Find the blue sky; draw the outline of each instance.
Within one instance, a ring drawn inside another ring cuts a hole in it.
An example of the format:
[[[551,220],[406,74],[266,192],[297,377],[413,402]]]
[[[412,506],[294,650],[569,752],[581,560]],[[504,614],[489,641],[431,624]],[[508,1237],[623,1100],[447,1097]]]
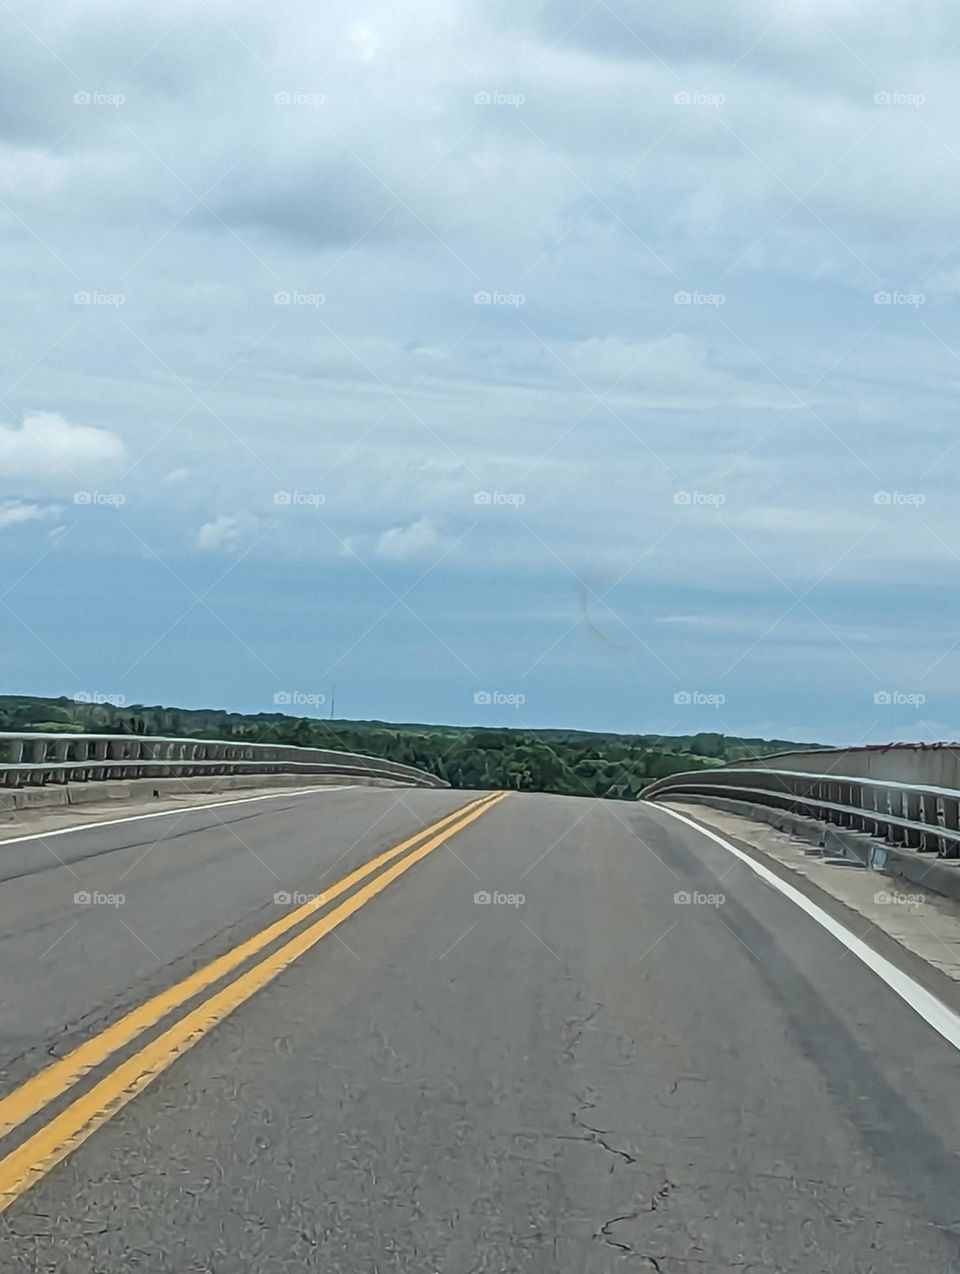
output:
[[[152,8],[13,0],[0,15],[7,107],[0,125],[0,251],[7,298],[0,363],[0,667],[7,692],[108,695],[134,702],[272,710],[277,695],[336,696],[338,716],[681,733],[702,729],[838,742],[955,738],[960,735],[956,389],[960,375],[956,20],[947,4],[872,6],[859,0],[687,0],[656,11],[638,2],[327,4],[320,9],[211,0]]]

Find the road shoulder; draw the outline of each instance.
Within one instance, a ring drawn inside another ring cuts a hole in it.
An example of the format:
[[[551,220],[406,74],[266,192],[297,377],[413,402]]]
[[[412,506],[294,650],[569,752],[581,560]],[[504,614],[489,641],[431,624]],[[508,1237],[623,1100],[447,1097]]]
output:
[[[835,858],[800,838],[759,821],[697,803],[658,802],[711,831],[729,839],[736,847],[800,890],[863,941],[904,970],[955,1010],[960,1011],[960,905],[933,892],[886,876],[852,860]]]

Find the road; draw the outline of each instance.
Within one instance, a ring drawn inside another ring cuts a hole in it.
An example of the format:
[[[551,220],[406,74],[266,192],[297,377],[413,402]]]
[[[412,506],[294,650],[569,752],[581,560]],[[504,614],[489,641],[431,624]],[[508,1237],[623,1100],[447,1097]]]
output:
[[[0,956],[6,976],[0,1019],[2,1057],[0,1265],[5,1269],[102,1274],[321,1270],[333,1274],[659,1271],[664,1274],[776,1271],[815,1273],[960,1270],[958,1052],[837,938],[725,848],[657,807],[516,794],[481,805],[389,854],[482,793],[353,788],[279,797],[9,844],[0,849]]]

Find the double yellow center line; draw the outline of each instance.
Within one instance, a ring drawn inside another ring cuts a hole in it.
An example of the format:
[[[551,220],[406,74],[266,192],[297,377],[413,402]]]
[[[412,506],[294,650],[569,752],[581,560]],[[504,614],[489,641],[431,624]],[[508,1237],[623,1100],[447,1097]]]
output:
[[[503,791],[473,801],[362,865],[325,891],[173,986],[151,998],[0,1099],[0,1136],[4,1136],[41,1110],[154,1025],[240,967],[321,908],[366,881],[354,894],[191,1010],[104,1077],[0,1161],[0,1213],[9,1206],[226,1017],[406,871],[505,798]]]

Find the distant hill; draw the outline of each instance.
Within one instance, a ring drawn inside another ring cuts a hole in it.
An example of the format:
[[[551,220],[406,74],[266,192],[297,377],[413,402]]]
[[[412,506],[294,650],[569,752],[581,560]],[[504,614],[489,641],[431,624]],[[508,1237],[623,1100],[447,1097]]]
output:
[[[690,735],[617,734],[558,729],[538,730],[339,720],[292,716],[281,712],[245,714],[215,709],[187,709],[21,696],[0,696],[0,730],[109,733],[212,738],[284,743],[373,754],[427,769],[460,788],[505,788],[631,799],[649,782],[664,775],[754,756],[818,745],[787,740],[748,739],[707,732]]]

